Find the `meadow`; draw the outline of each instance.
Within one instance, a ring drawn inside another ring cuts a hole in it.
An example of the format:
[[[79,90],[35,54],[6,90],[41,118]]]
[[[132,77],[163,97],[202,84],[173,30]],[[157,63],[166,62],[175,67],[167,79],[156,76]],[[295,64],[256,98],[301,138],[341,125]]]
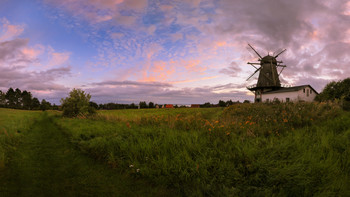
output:
[[[286,104],[239,104],[224,108],[190,109],[152,109],[130,110],[100,111],[93,117],[67,118],[58,117],[55,120],[76,147],[84,153],[108,165],[112,168],[125,172],[138,179],[145,179],[150,181],[154,184],[173,189],[178,195],[185,196],[311,196],[315,195],[332,196],[344,196],[350,193],[350,117],[350,113],[342,111],[336,103],[288,103]]]
[[[0,169],[3,168],[8,161],[9,152],[13,151],[16,147],[21,136],[21,133],[26,132],[34,122],[36,118],[40,117],[41,111],[27,111],[23,110],[5,109],[0,109]]]

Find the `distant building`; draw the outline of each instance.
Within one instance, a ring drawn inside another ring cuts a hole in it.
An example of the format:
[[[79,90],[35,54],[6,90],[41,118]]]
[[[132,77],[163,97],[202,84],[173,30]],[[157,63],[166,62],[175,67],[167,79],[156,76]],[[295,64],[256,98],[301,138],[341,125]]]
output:
[[[167,104],[166,103],[165,108],[174,108],[173,104]]]
[[[200,108],[200,104],[191,104],[191,108]]]

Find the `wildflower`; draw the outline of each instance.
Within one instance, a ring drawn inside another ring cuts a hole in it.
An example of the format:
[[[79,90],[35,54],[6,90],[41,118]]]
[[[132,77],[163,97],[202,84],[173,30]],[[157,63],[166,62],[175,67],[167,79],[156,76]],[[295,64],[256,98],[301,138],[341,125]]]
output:
[[[211,128],[207,129],[210,131],[211,131]]]
[[[130,167],[128,168],[133,168],[135,166],[132,164],[128,166]]]
[[[287,119],[283,119],[283,122],[288,122],[288,120]]]
[[[244,123],[246,124],[250,123],[249,122],[249,120]]]
[[[226,134],[227,136],[230,135],[230,132],[227,132]]]
[[[136,169],[136,172],[139,173],[140,171],[140,169]]]
[[[129,128],[131,128],[129,121],[128,123],[127,121],[126,126]]]

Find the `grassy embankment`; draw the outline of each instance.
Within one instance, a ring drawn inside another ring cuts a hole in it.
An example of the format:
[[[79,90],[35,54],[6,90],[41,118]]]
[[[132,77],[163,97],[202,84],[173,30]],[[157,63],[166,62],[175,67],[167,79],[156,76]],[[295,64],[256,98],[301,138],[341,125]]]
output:
[[[28,131],[29,128],[40,114],[42,112],[36,111],[15,110],[13,109],[2,109],[1,107],[0,112],[0,169],[5,167],[5,166],[8,161],[9,157],[9,152],[13,151],[16,147],[19,140],[23,133],[24,132]]]
[[[84,152],[107,163],[111,166],[128,172],[136,177],[144,177],[159,185],[163,185],[176,189],[181,195],[192,196],[210,195],[219,196],[269,196],[273,195],[294,196],[308,196],[312,195],[341,196],[349,194],[350,176],[350,113],[341,111],[336,105],[323,103],[319,104],[311,104],[305,103],[291,104],[267,105],[246,104],[235,105],[224,109],[220,108],[204,109],[169,109],[100,111],[96,118],[86,119],[77,119],[61,118],[58,122],[74,143]]]

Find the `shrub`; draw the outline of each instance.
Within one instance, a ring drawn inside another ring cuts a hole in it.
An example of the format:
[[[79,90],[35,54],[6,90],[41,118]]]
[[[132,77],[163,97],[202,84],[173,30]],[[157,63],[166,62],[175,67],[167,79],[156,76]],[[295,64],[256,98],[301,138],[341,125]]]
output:
[[[61,101],[63,113],[63,116],[69,117],[73,117],[90,115],[95,113],[95,109],[94,108],[90,106],[90,101],[91,95],[87,94],[83,91],[79,89],[74,89],[69,93],[69,97],[63,99],[62,97]]]

